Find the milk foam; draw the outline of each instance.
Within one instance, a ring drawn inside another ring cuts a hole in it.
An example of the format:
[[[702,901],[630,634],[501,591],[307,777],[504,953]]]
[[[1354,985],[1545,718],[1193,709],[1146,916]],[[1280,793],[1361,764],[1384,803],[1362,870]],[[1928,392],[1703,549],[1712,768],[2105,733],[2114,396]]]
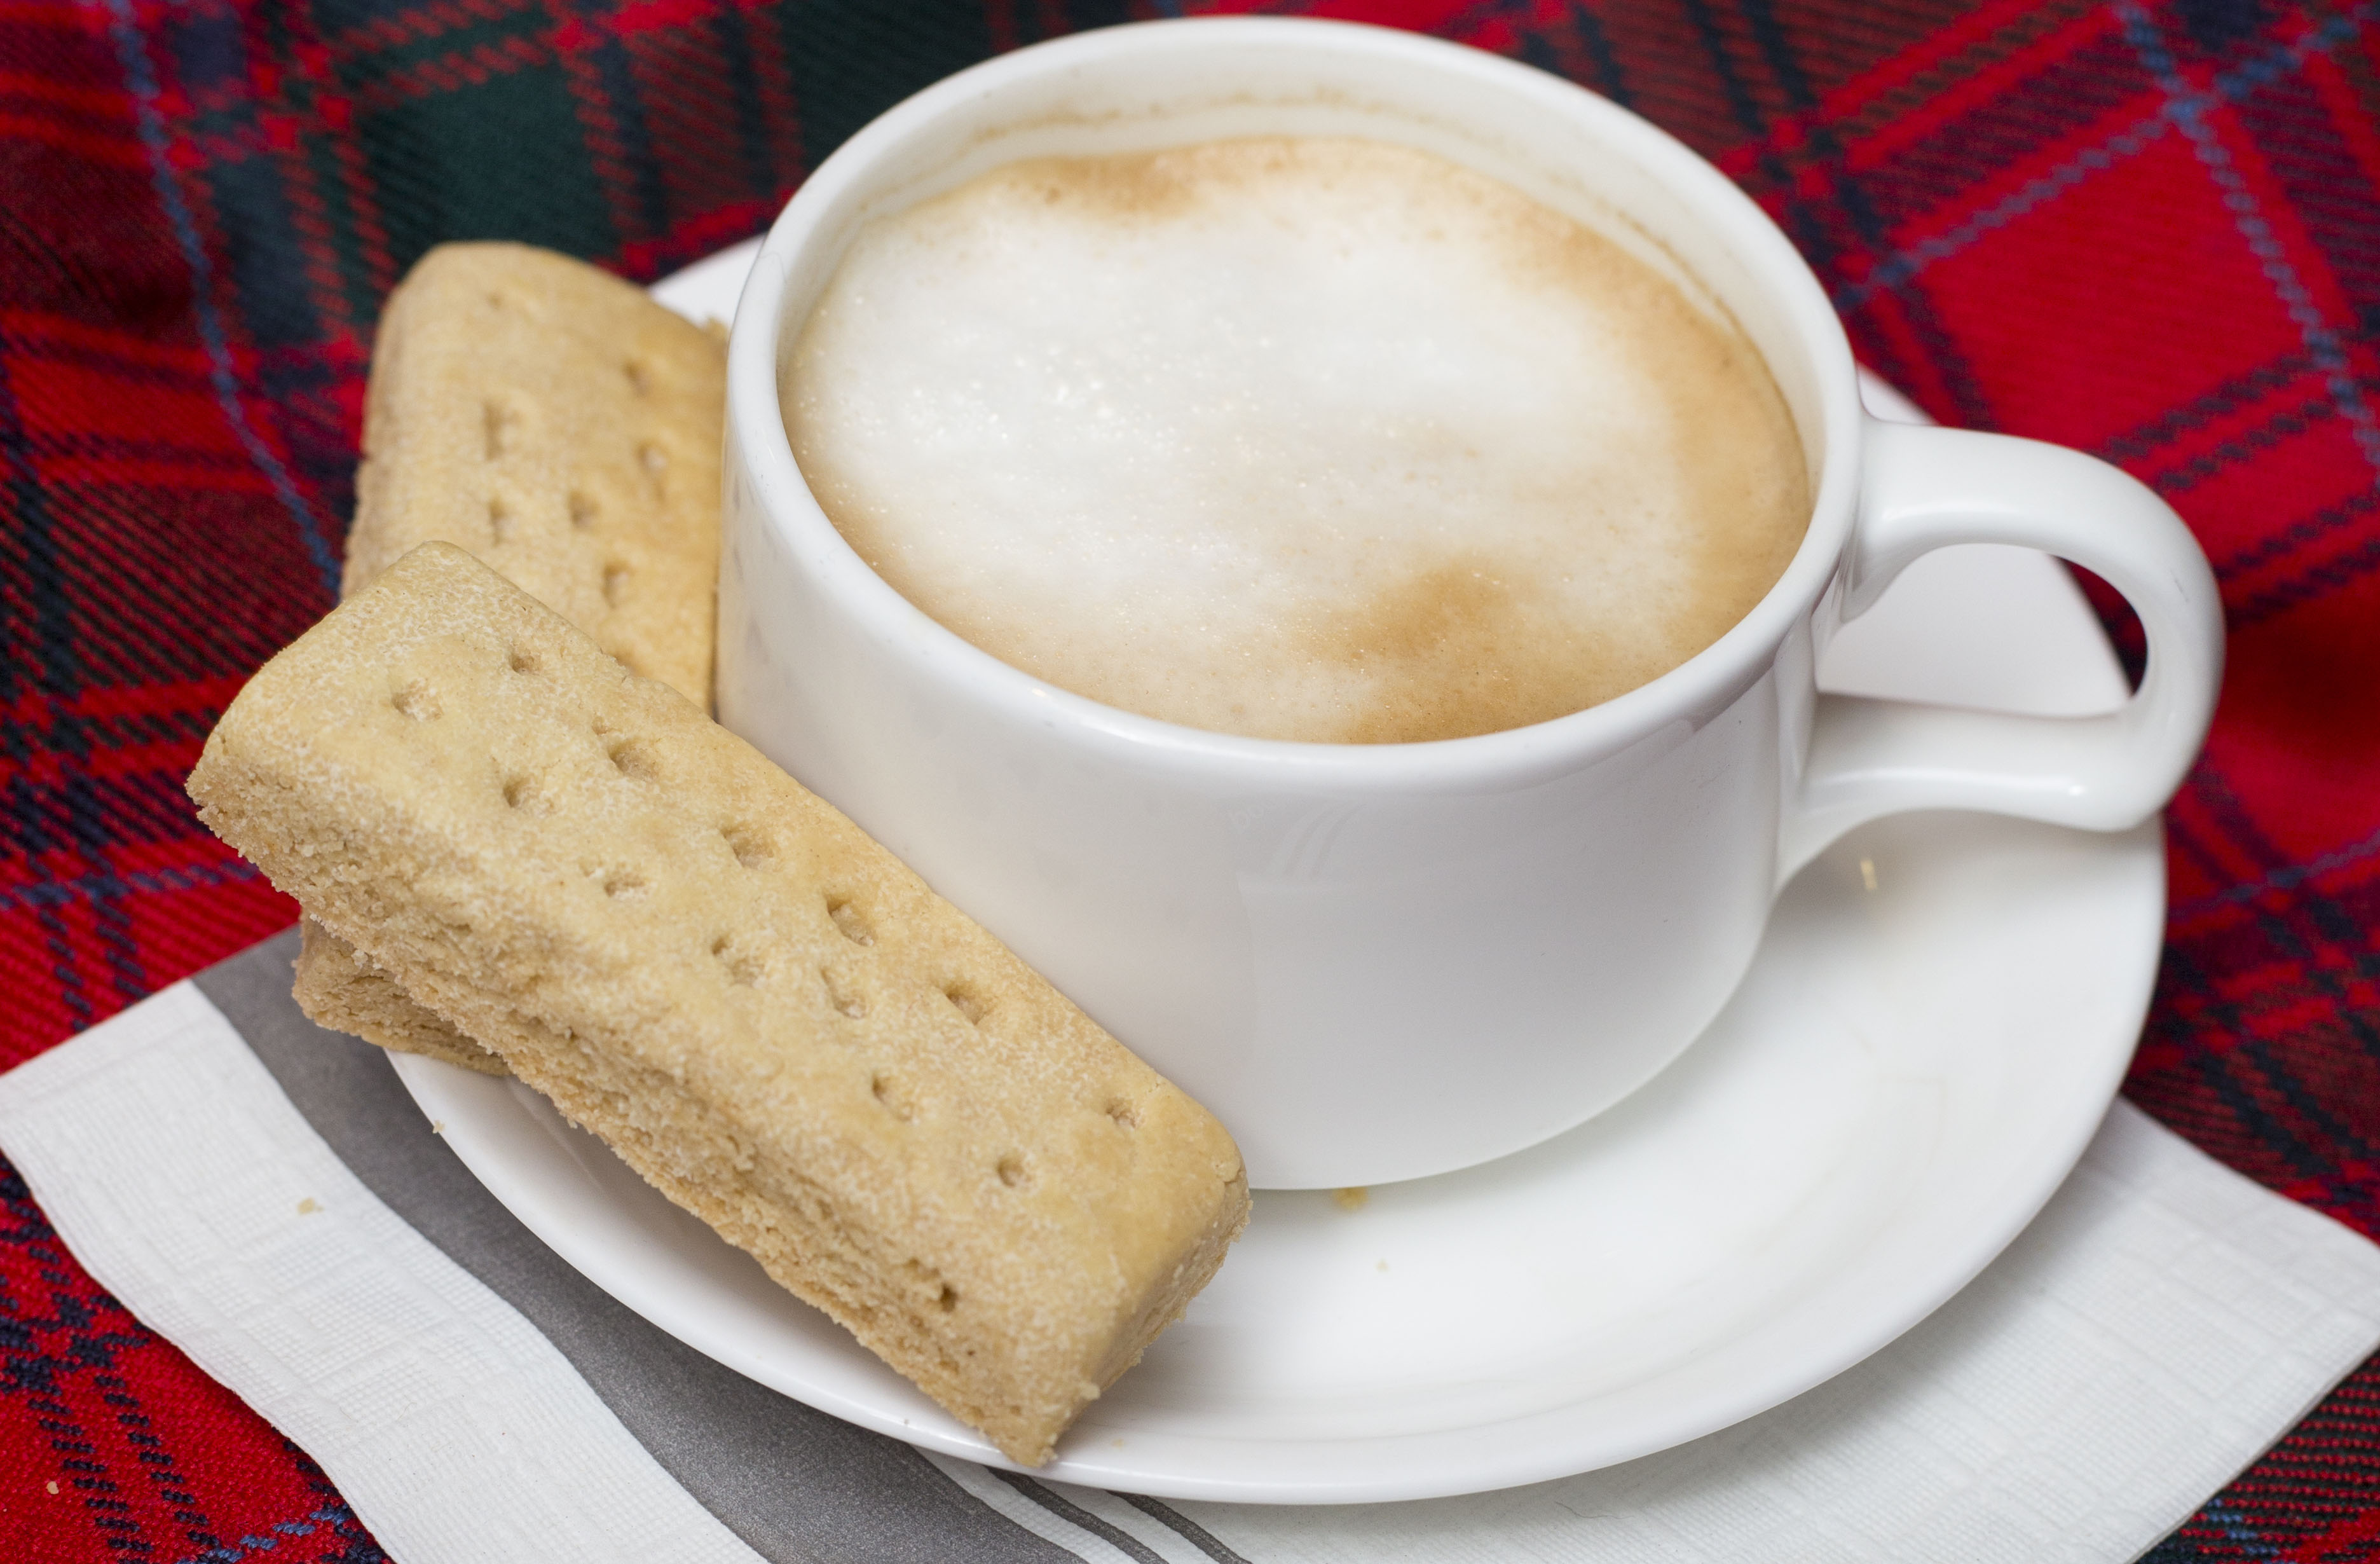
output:
[[[1540,721],[1609,698],[1661,673],[1714,641],[1772,586],[1803,535],[1809,497],[1791,418],[1751,345],[1621,248],[1495,182],[1424,153],[1364,140],[1219,141],[1150,155],[1013,164],[862,232],[808,321],[784,370],[786,425],[799,465],[827,515],[871,567],[930,616],[993,655],[1053,685],[1111,705],[1200,728],[1264,737],[1374,743],[1460,736]]]

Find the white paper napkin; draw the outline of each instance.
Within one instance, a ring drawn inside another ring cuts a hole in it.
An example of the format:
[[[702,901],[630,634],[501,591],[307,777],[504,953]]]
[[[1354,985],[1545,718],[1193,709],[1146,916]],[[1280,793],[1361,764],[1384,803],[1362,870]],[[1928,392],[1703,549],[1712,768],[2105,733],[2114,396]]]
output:
[[[938,1457],[934,1465],[991,1510],[1084,1560],[1433,1564],[1584,1558],[1617,1561],[2118,1561],[2133,1558],[2193,1510],[2380,1342],[2380,1247],[2216,1165],[2130,1107],[2119,1104],[2067,1186],[2006,1255],[1935,1316],[1863,1365],[1765,1415],[1677,1449],[1597,1473],[1473,1497],[1366,1507],[1141,1506],[1115,1496],[1012,1478]],[[470,1560],[754,1560],[757,1555],[670,1478],[528,1321],[393,1215],[333,1156],[212,1004],[185,983],[0,1078],[0,1142],[75,1255],[125,1303],[309,1450],[393,1556],[409,1564]]]
[[[192,985],[183,982],[0,1077],[0,1142],[77,1259],[124,1304],[310,1453],[392,1558],[407,1564],[555,1559],[646,1564],[759,1564],[759,1558],[668,1477],[542,1335],[377,1201],[307,1125],[226,1020]]]

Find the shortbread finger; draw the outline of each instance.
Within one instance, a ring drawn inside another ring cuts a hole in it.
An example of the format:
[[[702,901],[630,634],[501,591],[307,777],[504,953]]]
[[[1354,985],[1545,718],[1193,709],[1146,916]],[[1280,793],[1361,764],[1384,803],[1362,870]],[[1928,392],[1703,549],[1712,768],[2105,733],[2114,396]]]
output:
[[[628,674],[566,623],[457,550],[420,549],[267,664],[225,714],[189,782],[205,820],[321,920],[612,1146],[664,1194],[698,1215],[1019,1462],[1038,1463],[1065,1425],[1186,1306],[1246,1218],[1248,1194],[1237,1151],[1221,1127],[845,818],[665,686]]]

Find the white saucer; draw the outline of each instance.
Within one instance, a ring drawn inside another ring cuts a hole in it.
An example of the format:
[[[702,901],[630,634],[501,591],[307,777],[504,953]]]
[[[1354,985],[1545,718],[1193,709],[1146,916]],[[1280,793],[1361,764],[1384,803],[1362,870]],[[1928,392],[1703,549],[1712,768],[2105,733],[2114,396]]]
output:
[[[1250,1230],[1184,1321],[1076,1425],[1041,1476],[1166,1497],[1265,1502],[1404,1500],[1516,1485],[1620,1462],[1715,1431],[1802,1392],[1891,1341],[1966,1283],[2029,1221],[2078,1158],[2119,1084],[2150,998],[2162,924],[2163,863],[2156,826],[2109,838],[1977,817],[1930,814],[1887,820],[1847,838],[1788,888],[1750,977],[1711,1031],[1655,1084],[1599,1120],[1532,1151],[1462,1173],[1378,1189],[1352,1210],[1329,1194],[1259,1193]],[[404,1081],[468,1166],[528,1228],[600,1286],[663,1329],[752,1378],[861,1425],[969,1461],[1009,1464],[965,1428],[517,1085],[400,1055]],[[2125,685],[2079,591],[2056,564],[2021,551],[1968,548],[1931,556],[1831,649],[1823,682],[1835,688],[2069,715],[2114,706]],[[656,293],[686,313],[728,315],[750,250],[744,247],[674,277]]]

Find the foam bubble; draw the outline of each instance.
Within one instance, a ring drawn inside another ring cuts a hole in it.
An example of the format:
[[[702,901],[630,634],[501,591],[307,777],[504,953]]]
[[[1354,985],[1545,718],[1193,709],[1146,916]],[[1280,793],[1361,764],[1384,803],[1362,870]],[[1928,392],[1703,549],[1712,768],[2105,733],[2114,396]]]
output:
[[[1266,737],[1374,743],[1456,736],[1541,721],[1631,689],[1708,645],[1768,589],[1801,540],[1807,484],[1791,418],[1754,349],[1621,248],[1497,183],[1422,152],[1354,139],[1221,141],[1142,156],[1013,164],[862,232],[806,324],[785,371],[786,426],[804,475],[839,530],[889,583],[951,630],[1040,679],[1106,703],[1196,727]]]

